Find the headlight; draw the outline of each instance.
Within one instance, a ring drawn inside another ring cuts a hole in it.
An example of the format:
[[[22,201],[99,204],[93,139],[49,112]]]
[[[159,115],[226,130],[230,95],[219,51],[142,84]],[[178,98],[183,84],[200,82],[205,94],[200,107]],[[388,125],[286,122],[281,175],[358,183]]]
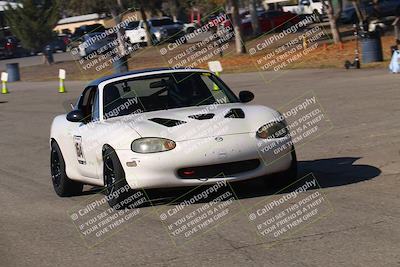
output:
[[[150,153],[161,152],[171,150],[175,148],[177,144],[173,141],[168,139],[151,137],[152,138],[144,138],[136,139],[136,140],[132,142],[131,147],[132,151],[139,153]]]
[[[280,138],[286,136],[288,133],[287,126],[286,128],[286,124],[283,120],[278,122],[271,122],[261,127],[257,130],[256,136],[260,138],[265,139]]]

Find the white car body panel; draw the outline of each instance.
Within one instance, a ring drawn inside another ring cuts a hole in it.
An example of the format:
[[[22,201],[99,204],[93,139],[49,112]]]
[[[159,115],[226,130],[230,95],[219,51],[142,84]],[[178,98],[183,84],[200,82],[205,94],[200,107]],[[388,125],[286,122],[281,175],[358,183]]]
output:
[[[57,116],[52,122],[50,138],[56,141],[61,149],[66,166],[66,174],[70,179],[80,181],[84,183],[103,186],[103,171],[102,148],[106,144],[112,147],[116,152],[123,167],[128,184],[133,188],[156,188],[186,186],[191,186],[206,183],[214,183],[224,178],[212,179],[182,179],[177,175],[176,170],[182,168],[248,160],[261,158],[256,146],[259,140],[256,136],[256,131],[268,122],[275,121],[280,114],[274,110],[263,106],[240,103],[229,103],[227,104],[171,109],[117,117],[105,120],[101,111],[99,121],[87,124],[69,122],[66,118],[66,114]],[[271,165],[266,165],[260,160],[260,166],[253,170],[225,177],[229,181],[238,181],[287,170],[290,166],[292,159],[289,147],[284,156]],[[142,137],[161,137],[176,141],[176,148],[169,151],[147,154],[136,153],[131,150],[131,142]],[[105,80],[98,84],[100,102],[99,107],[103,111],[103,89],[106,84],[124,79],[162,73],[181,72],[187,71],[194,72],[209,72],[204,70],[161,70],[143,73],[130,74]],[[150,118],[165,118],[186,121],[186,123],[173,127],[167,127],[148,120]],[[224,114],[232,108],[241,108],[245,114],[245,118],[229,118],[222,120]],[[204,113],[204,109],[215,114],[214,118],[206,120],[189,119],[189,115]],[[76,147],[76,136],[80,136],[79,143],[86,164],[79,163]],[[213,120],[222,121],[226,127],[218,127],[217,132],[207,131]],[[273,161],[276,157],[272,150],[262,155],[264,160]],[[127,167],[127,162],[136,161],[136,166]],[[271,139],[267,143],[279,142],[283,140]],[[215,137],[222,138],[223,142],[216,142]],[[192,128],[206,130],[190,132]],[[282,138],[290,140],[290,134]]]
[[[300,15],[306,15],[313,14],[315,9],[319,14],[323,14],[323,7],[322,2],[315,2],[312,0],[310,0],[310,5],[304,5],[300,3],[298,5],[288,6],[284,6],[282,7],[283,11],[287,12],[291,12]]]
[[[135,28],[137,29],[127,30],[126,29],[125,34],[129,39],[130,43],[135,44],[147,43],[147,37],[146,32],[144,28]]]

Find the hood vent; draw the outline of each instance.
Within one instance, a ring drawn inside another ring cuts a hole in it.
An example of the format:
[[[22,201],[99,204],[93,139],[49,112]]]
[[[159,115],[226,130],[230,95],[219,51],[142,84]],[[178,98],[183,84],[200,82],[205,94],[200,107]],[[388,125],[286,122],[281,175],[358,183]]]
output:
[[[238,108],[233,108],[235,109],[232,109],[223,117],[228,118],[238,118],[242,119],[245,118],[245,114],[242,109]]]
[[[211,119],[216,115],[212,113],[207,113],[209,114],[200,114],[187,116],[190,118],[200,120],[204,120]]]
[[[160,118],[151,118],[153,119],[149,119],[149,120],[162,125],[167,127],[171,127],[178,126],[178,125],[186,123],[185,121],[176,120],[172,119]]]

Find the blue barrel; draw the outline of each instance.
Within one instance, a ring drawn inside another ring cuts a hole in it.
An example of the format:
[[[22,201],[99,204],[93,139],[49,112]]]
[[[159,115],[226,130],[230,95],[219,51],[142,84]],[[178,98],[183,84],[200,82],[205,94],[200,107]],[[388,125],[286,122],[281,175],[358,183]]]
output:
[[[380,36],[369,36],[361,39],[362,57],[362,62],[365,63],[383,61],[383,56],[381,40]]]
[[[10,82],[19,81],[20,79],[19,64],[17,63],[10,63],[6,64],[6,71],[8,74],[8,82]]]

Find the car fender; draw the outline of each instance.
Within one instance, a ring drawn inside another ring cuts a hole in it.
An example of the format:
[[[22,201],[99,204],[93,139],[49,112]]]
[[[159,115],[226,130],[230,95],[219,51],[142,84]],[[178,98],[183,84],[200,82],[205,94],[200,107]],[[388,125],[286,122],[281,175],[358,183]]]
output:
[[[50,138],[50,144],[52,141],[56,141],[60,148],[65,162],[66,168],[66,174],[70,179],[77,180],[81,179],[81,175],[79,173],[77,169],[78,164],[76,158],[76,153],[73,146],[73,137],[72,132],[75,126],[75,123],[69,122],[66,118],[66,114],[56,116],[53,120],[51,127]]]

